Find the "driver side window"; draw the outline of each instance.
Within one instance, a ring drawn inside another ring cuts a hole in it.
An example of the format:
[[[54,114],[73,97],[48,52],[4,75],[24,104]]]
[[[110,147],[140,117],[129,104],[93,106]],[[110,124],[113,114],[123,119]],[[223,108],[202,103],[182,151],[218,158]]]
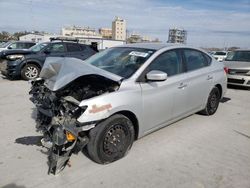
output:
[[[158,70],[167,73],[168,76],[172,76],[181,73],[182,67],[181,57],[180,56],[177,50],[171,50],[173,51],[168,51],[161,54],[150,64],[148,68],[148,72],[152,71],[153,70]]]
[[[60,43],[55,43],[57,44],[53,44],[48,48],[49,52],[54,53],[60,53],[65,52],[64,45]]]
[[[14,43],[12,44],[7,48],[12,49],[16,49],[17,47],[17,43]]]

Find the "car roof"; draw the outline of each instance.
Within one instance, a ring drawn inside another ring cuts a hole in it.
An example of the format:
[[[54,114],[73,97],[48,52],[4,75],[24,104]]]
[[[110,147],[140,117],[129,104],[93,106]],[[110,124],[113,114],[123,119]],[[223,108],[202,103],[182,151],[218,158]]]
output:
[[[166,43],[135,43],[131,44],[126,44],[119,46],[116,47],[126,47],[141,48],[156,50],[160,50],[160,49],[168,47],[168,48],[173,47],[193,48],[194,47],[189,47],[182,44]]]

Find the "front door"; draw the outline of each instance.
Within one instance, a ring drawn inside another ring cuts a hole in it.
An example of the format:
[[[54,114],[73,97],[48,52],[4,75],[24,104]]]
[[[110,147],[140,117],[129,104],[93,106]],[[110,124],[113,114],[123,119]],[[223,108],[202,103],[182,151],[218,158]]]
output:
[[[46,53],[46,57],[64,57],[66,56],[66,52],[65,47],[63,43],[53,43],[49,45],[46,50],[49,53]]]
[[[177,87],[186,80],[183,71],[182,59],[178,50],[170,50],[172,51],[167,51],[161,54],[149,65],[144,74],[153,70],[159,70],[164,72],[168,74],[168,78],[164,81],[146,81],[140,83],[142,89],[143,109],[143,130],[147,132],[152,129],[160,127],[165,125],[169,120],[173,119],[173,113],[174,107],[177,103],[178,110],[182,111],[186,109],[181,108],[186,99],[186,94],[185,88],[181,89]]]

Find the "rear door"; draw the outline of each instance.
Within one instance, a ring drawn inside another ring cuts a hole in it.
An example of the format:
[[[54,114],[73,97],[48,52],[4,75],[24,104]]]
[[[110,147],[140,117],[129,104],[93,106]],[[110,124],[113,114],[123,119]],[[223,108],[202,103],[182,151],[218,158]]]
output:
[[[77,43],[66,43],[65,42],[67,51],[66,56],[68,57],[72,57],[76,58],[81,59],[81,49],[79,44]]]
[[[183,55],[185,60],[185,64],[187,73],[187,104],[187,108],[189,112],[192,112],[201,108],[207,100],[209,93],[210,92],[213,85],[213,75],[212,70],[210,65],[211,61],[210,61],[208,56],[202,52],[197,50],[191,49],[184,49],[183,51]]]
[[[88,58],[89,57],[94,54],[93,50],[92,50],[87,46],[82,44],[74,43],[66,43],[67,51],[67,56],[69,57],[73,57],[78,58],[84,60]]]

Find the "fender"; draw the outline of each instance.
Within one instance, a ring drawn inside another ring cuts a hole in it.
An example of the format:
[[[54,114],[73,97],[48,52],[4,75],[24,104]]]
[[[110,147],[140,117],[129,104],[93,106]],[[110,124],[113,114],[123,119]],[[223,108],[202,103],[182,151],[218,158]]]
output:
[[[141,90],[139,86],[138,85],[138,90],[127,90],[112,92],[113,93],[108,93],[82,101],[79,105],[81,107],[87,107],[85,111],[77,120],[80,124],[91,122],[99,121],[107,118],[116,113],[120,111],[129,111],[137,115],[138,124],[140,125],[142,114],[142,107],[143,107],[142,103]],[[127,97],[130,96],[131,94],[131,97]]]

